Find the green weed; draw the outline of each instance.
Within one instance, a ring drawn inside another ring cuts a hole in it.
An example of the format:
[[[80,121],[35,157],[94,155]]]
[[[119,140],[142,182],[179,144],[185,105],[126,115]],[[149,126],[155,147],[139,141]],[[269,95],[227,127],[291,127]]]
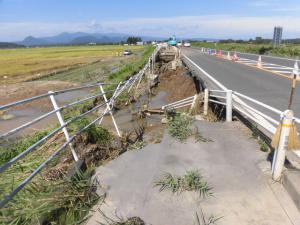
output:
[[[197,212],[196,213],[196,225],[210,225],[217,224],[215,223],[223,217],[216,217],[213,215],[209,216],[209,218],[206,218],[206,217],[202,209],[201,208],[201,213],[200,218]]]
[[[186,172],[183,176],[172,175],[171,173],[164,173],[161,178],[156,181],[155,181],[154,185],[160,187],[159,191],[169,190],[173,193],[180,193],[184,191],[193,191],[198,192],[200,197],[207,197],[212,195],[211,189],[212,191],[212,189],[204,179],[203,177],[198,170],[191,170]]]
[[[169,134],[176,139],[181,142],[183,142],[189,137],[193,134],[193,129],[192,122],[193,124],[193,119],[183,114],[179,114],[169,119],[167,126]]]
[[[34,134],[23,138],[5,146],[5,143],[2,144],[6,147],[0,146],[0,165],[4,164],[5,163],[10,160],[24,151],[29,147],[35,143],[40,140],[50,132],[47,131],[39,131]]]

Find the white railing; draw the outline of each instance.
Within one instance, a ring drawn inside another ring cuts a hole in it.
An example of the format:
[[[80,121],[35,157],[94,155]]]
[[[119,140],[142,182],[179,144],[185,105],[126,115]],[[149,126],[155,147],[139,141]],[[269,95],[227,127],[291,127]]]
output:
[[[74,160],[78,161],[78,157],[76,151],[72,145],[75,138],[92,125],[98,122],[100,125],[105,115],[110,115],[117,133],[120,137],[121,135],[112,111],[115,100],[125,91],[129,92],[137,82],[139,83],[146,71],[150,68],[152,63],[155,59],[157,54],[162,46],[158,46],[154,51],[148,62],[139,73],[131,77],[126,81],[118,83],[97,83],[89,85],[57,91],[50,91],[47,93],[0,106],[0,110],[7,110],[12,107],[35,101],[41,99],[49,97],[54,109],[30,121],[8,131],[4,133],[0,134],[0,140],[5,140],[14,134],[31,126],[36,123],[56,114],[60,126],[53,130],[38,141],[16,156],[7,162],[0,166],[0,173],[4,172],[9,168],[27,155],[36,150],[40,146],[56,134],[62,131],[64,133],[66,140],[55,152],[42,163],[24,180],[19,184],[7,195],[0,201],[0,208],[4,207],[8,202],[32,180],[41,170],[47,166],[47,164],[55,158],[69,146]],[[73,102],[59,107],[55,97],[66,92],[72,92],[85,89],[89,89],[92,88],[96,88],[100,90],[100,93]],[[103,102],[96,105],[91,109],[77,116],[73,117],[67,121],[63,120],[62,112],[63,110],[96,98],[99,97],[103,97]],[[87,125],[78,131],[72,136],[69,135],[67,128],[70,124],[94,112],[103,107],[103,112],[95,119]],[[104,91],[104,86],[113,86],[116,88]],[[108,100],[107,95],[109,93],[113,95]]]
[[[275,134],[276,127],[279,123],[278,121],[282,120],[283,111],[277,109],[262,102],[250,97],[235,91],[233,91],[232,99],[233,103],[233,108],[238,111],[250,118],[267,130],[271,134]],[[212,90],[215,92],[228,92],[229,89],[227,88],[212,76],[205,71],[189,58],[185,55],[183,55],[183,59],[184,58],[188,65],[191,65],[196,68],[206,77],[216,85],[220,90]],[[300,118],[293,117],[296,123],[300,123]],[[263,108],[265,112],[261,112],[256,108]],[[273,118],[270,114],[274,114],[278,116],[277,118]],[[215,96],[218,97],[220,100],[220,96]],[[249,102],[247,105],[246,101]],[[216,95],[211,95],[212,97]],[[223,95],[223,100],[225,97]]]
[[[209,74],[201,68],[198,65],[185,55],[182,55],[184,60],[188,66],[191,66],[197,69],[216,86],[221,89],[214,91],[226,93],[226,118],[232,114],[231,110],[234,109],[247,119],[257,124],[259,129],[268,136],[271,137],[274,135],[279,124],[284,120],[289,121],[291,117],[294,122],[298,124],[300,123],[300,119],[293,116],[293,117],[289,116],[294,113],[288,110],[284,112],[275,108],[255,99],[245,95],[238,92],[232,91],[228,89],[222,84]],[[287,142],[286,137],[284,132],[280,132],[280,143],[275,151],[272,167],[272,171],[273,179],[276,180],[280,179],[279,173],[280,175],[282,173],[285,153],[287,149]],[[300,158],[300,150],[294,150],[294,153]],[[218,104],[224,104],[224,102],[216,100],[212,101]],[[220,96],[212,95],[220,99],[225,99]],[[230,98],[230,92],[232,92],[231,99]],[[298,74],[299,71],[294,71]],[[231,103],[232,100],[232,105],[227,105]]]

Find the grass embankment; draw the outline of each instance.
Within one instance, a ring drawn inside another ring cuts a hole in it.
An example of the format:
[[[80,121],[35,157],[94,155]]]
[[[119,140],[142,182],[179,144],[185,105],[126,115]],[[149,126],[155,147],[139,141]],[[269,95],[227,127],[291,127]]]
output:
[[[71,180],[66,178],[66,172],[73,161],[69,149],[68,149],[53,161],[38,175],[4,208],[0,210],[0,221],[4,224],[41,224],[46,221],[50,224],[78,224],[81,219],[88,213],[89,209],[99,198],[95,193],[95,185],[91,183],[90,178],[94,167],[106,160],[115,157],[124,150],[116,150],[116,143],[118,143],[112,134],[98,125],[93,125],[85,132],[74,143],[80,157],[85,159],[89,162],[87,172],[78,175],[75,179]],[[25,157],[6,171],[0,174],[0,197],[1,199],[11,191],[46,159],[54,152],[58,149],[65,139],[63,133],[56,135],[49,141],[39,148]],[[38,132],[31,136],[7,145],[0,146],[0,165],[6,162],[25,150],[32,144],[46,135],[49,131],[48,130]],[[153,51],[153,47],[146,47],[140,59],[130,65],[123,66],[119,71],[108,76],[108,80],[114,82],[122,81],[136,72],[147,62],[148,58]],[[94,101],[88,101],[71,109],[63,110],[64,120],[84,112],[92,107]],[[72,136],[81,128],[88,124],[91,120],[97,116],[97,113],[88,118],[79,120],[67,128]]]
[[[209,48],[226,50],[231,51],[237,51],[249,53],[270,55],[276,56],[287,57],[296,58],[296,59],[300,57],[300,45],[294,44],[284,45],[277,47],[275,47],[271,44],[267,44],[235,43],[223,43],[201,42],[194,42],[193,41],[192,46]]]
[[[132,46],[110,45],[103,46],[75,46],[53,47],[31,48],[9,49],[0,49],[0,76],[3,78],[1,83],[14,83],[33,79],[44,76],[50,73],[54,74],[60,71],[69,69],[77,66],[94,63],[104,59],[115,57],[120,58],[120,54],[127,48],[130,48],[135,53],[145,47],[141,46]]]

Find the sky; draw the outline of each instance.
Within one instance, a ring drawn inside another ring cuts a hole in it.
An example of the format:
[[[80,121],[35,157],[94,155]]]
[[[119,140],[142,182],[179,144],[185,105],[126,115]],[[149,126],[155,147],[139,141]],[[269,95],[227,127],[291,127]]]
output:
[[[223,39],[227,38],[240,39],[254,38],[260,36],[267,38],[272,38],[273,27],[278,25],[284,27],[283,38],[293,38],[300,37],[300,0],[190,0],[139,0],[56,0],[0,0],[0,41],[18,41],[29,35],[36,37],[52,36],[64,32],[114,33],[121,33],[144,36],[168,37],[174,34],[179,37],[194,38],[210,38]]]

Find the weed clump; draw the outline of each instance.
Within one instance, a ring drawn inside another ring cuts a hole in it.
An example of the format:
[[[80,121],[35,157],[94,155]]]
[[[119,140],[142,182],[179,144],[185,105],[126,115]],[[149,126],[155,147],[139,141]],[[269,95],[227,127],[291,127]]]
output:
[[[141,218],[137,217],[131,217],[125,220],[126,219],[123,219],[119,218],[119,221],[115,221],[109,218],[108,219],[105,215],[106,221],[107,219],[107,224],[101,223],[99,224],[102,225],[145,225],[145,223]]]
[[[198,192],[201,197],[207,197],[212,195],[211,189],[212,191],[212,189],[204,179],[203,177],[198,170],[191,170],[186,172],[183,176],[172,175],[171,173],[164,173],[161,178],[156,181],[155,181],[154,185],[160,187],[159,191],[169,190],[173,193],[180,193],[184,191],[193,191]]]
[[[202,209],[201,208],[201,213],[200,217],[196,211],[196,225],[210,225],[217,224],[215,223],[223,217],[216,217],[213,215],[211,215],[207,218]]]
[[[168,123],[167,126],[168,130],[170,135],[176,139],[181,142],[183,142],[189,137],[193,134],[193,128],[192,123],[193,125],[193,119],[183,114],[178,114],[173,117],[170,118]]]

